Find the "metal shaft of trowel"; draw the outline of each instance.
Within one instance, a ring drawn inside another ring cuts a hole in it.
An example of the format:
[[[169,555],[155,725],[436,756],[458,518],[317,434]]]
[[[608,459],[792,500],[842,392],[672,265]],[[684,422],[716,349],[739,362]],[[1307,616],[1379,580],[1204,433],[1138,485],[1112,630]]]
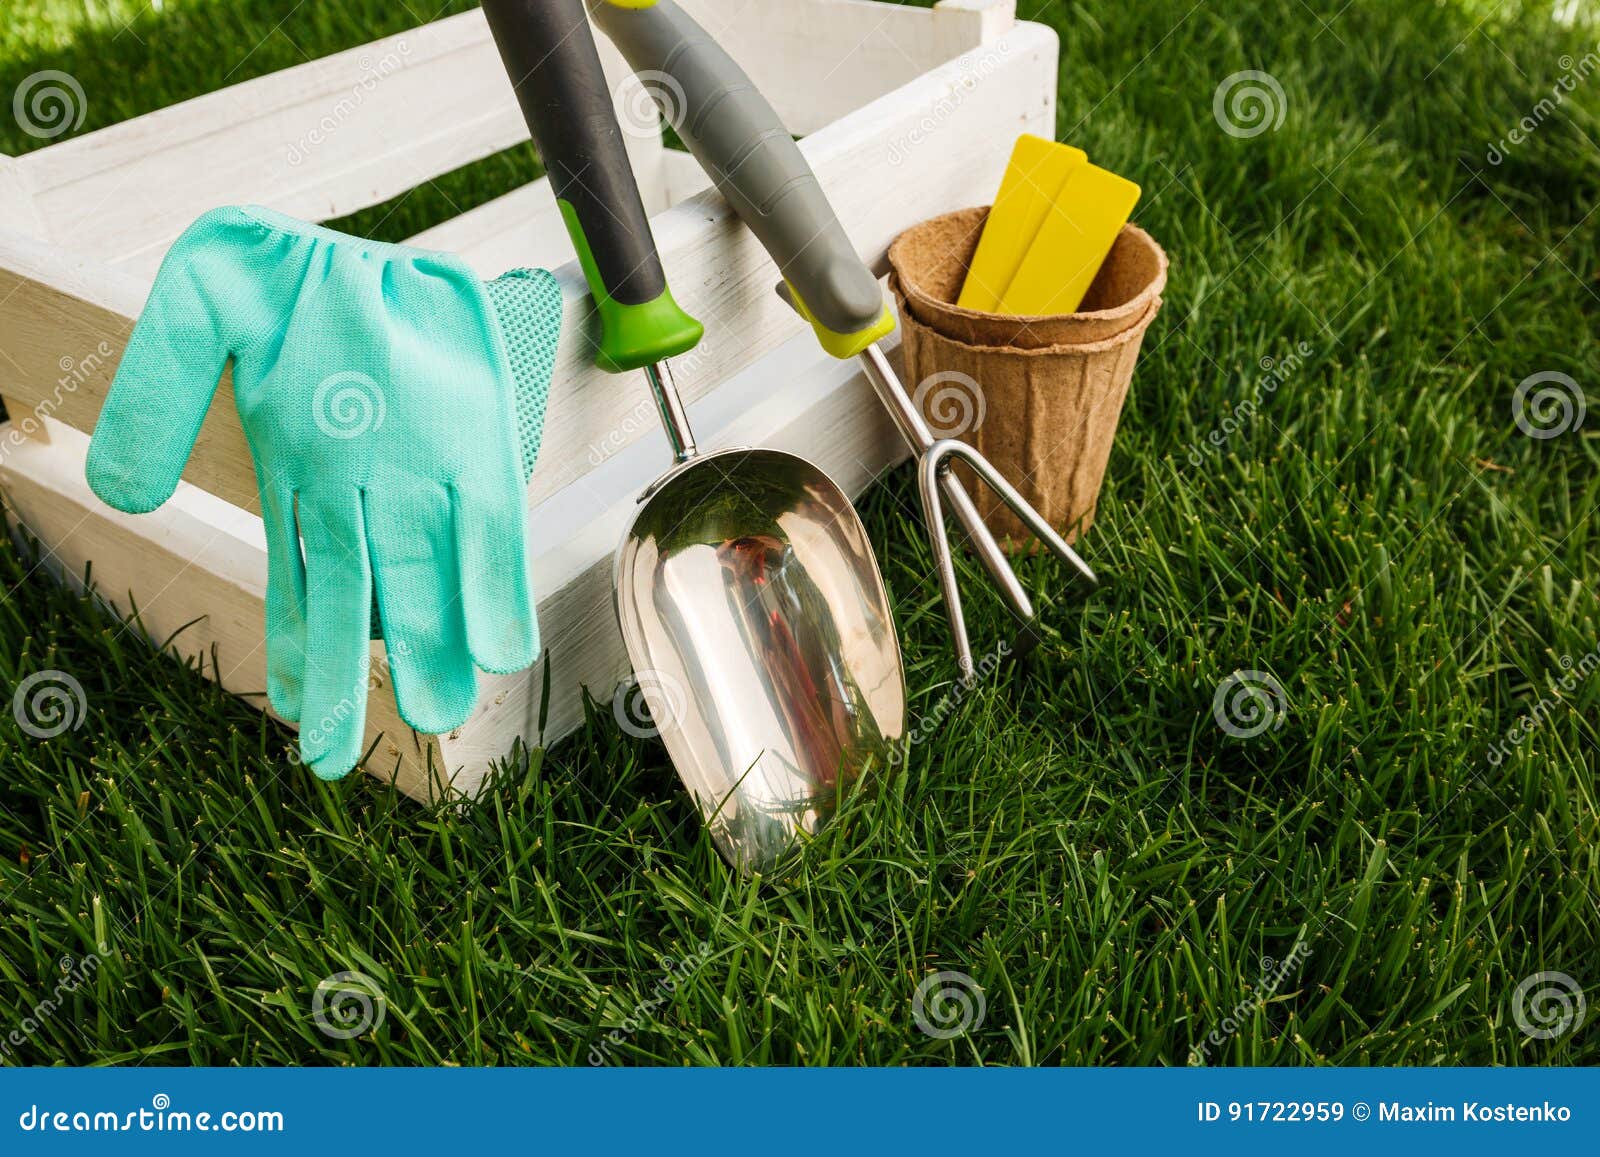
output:
[[[940,471],[940,487],[959,521],[968,534],[979,557],[1000,588],[1002,596],[1013,613],[1024,622],[1032,621],[1036,613],[1031,601],[961,480],[947,467]],[[936,445],[936,439],[879,345],[873,344],[863,351],[861,357],[876,392],[890,413],[902,436],[919,456]],[[945,533],[942,527],[929,527],[931,533]],[[960,633],[960,624],[953,624]]]
[[[657,361],[643,368],[676,464],[680,464],[696,456],[697,446],[688,420],[686,408],[678,391],[667,361]]]
[[[484,14],[539,153],[593,299],[599,322],[595,364],[612,373],[644,369],[677,463],[693,458],[696,449],[685,411],[665,360],[691,350],[704,334],[701,324],[679,307],[671,294],[616,114],[615,97],[604,72],[582,0],[482,0]]]

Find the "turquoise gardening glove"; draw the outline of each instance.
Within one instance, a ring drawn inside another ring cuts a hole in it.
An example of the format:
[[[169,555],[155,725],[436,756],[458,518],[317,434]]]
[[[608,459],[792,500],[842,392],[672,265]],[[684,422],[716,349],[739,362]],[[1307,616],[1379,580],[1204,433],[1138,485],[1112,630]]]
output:
[[[536,457],[561,317],[561,290],[548,271],[518,271],[486,286],[456,257],[351,237],[256,207],[227,207],[205,214],[180,237],[166,257],[122,360],[90,444],[86,477],[97,495],[119,510],[152,511],[172,496],[228,359],[240,418],[253,455],[268,545],[266,640],[269,702],[283,718],[301,724],[301,754],[320,778],[347,775],[363,754],[372,604],[376,600],[400,713],[416,731],[443,734],[466,722],[477,701],[475,670],[512,673],[537,659],[539,643],[524,540],[524,484]]]

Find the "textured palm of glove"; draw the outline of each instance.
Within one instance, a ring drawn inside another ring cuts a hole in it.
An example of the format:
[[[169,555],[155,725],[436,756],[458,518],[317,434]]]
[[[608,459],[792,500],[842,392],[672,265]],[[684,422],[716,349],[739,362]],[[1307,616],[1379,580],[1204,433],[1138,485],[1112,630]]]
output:
[[[204,215],[172,246],[130,341],[92,439],[87,470],[90,485],[108,504],[130,512],[152,511],[173,494],[226,362],[233,360],[233,392],[254,460],[268,545],[267,650],[269,700],[280,716],[301,724],[300,754],[323,779],[344,776],[361,758],[370,665],[370,606],[377,597],[400,714],[415,730],[442,734],[464,723],[477,703],[474,664],[490,672],[520,671],[538,656],[538,637],[524,541],[524,470],[536,452],[561,309],[559,287],[547,272],[519,273],[487,288],[455,257],[354,238],[255,207],[229,208]],[[520,422],[511,356],[528,373]],[[519,336],[509,355],[500,327]]]

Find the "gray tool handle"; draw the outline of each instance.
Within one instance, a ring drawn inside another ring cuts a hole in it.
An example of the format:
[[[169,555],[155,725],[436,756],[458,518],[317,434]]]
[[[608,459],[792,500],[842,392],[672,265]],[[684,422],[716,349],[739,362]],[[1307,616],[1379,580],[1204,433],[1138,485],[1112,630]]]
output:
[[[773,109],[731,57],[672,0],[660,0],[646,7],[625,7],[608,0],[589,0],[593,20],[615,43],[678,134],[774,260],[831,354],[845,357],[860,351],[850,337],[880,336],[887,310],[877,280],[856,252],[806,160]]]

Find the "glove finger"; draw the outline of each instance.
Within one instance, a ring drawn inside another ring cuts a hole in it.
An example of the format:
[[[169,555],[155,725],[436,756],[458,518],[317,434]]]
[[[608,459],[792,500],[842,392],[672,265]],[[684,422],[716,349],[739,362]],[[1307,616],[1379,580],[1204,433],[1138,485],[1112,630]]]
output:
[[[490,673],[509,674],[530,666],[539,654],[539,639],[526,550],[521,486],[507,481],[502,486],[480,485],[463,477],[455,495],[454,524],[460,564],[460,581],[466,636],[475,665]]]
[[[353,769],[363,753],[370,666],[369,638],[372,579],[367,556],[360,492],[354,491],[300,504],[299,523],[306,547],[307,623],[309,637],[300,738],[302,756],[320,778],[337,780]]]
[[[304,565],[294,511],[295,498],[292,490],[286,488],[265,490],[261,499],[268,551],[268,580],[266,600],[267,697],[277,715],[290,722],[299,722],[303,700],[306,638]]]
[[[398,709],[405,722],[420,733],[443,734],[463,724],[476,706],[477,687],[465,631],[450,496],[442,486],[421,486],[409,493],[368,494],[368,532],[383,630]]]

